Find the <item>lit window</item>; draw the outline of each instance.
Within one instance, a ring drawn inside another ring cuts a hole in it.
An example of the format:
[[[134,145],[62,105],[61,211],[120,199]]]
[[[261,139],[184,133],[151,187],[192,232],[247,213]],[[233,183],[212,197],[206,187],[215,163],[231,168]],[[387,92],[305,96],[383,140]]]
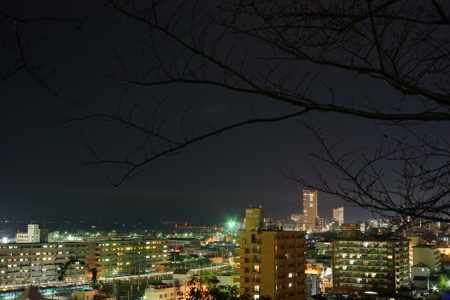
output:
[[[289,273],[288,275],[290,279],[291,278],[293,277],[293,273]]]

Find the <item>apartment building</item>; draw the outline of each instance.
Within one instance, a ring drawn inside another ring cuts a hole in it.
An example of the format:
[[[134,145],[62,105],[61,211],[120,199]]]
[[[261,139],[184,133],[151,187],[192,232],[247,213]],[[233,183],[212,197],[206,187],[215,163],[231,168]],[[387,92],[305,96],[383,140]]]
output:
[[[413,264],[415,265],[420,264],[424,264],[428,266],[432,273],[440,272],[441,268],[441,254],[437,247],[430,245],[417,245],[412,247],[413,257]]]
[[[87,243],[72,242],[74,243],[18,243],[0,244],[0,285],[4,287],[12,285],[31,284],[44,284],[59,281],[77,281],[86,279],[86,267]]]
[[[247,294],[251,295],[252,299],[259,299],[260,296],[268,296],[272,299],[305,299],[305,276],[304,272],[305,254],[305,239],[304,232],[287,232],[275,229],[265,228],[263,223],[262,208],[256,209],[246,210],[247,230],[239,232],[240,236],[239,241],[240,246],[239,253],[239,272],[240,294]]]
[[[340,291],[362,295],[366,292],[373,292],[394,291],[406,286],[410,286],[408,240],[391,240],[355,239],[350,238],[346,239],[336,239],[332,241],[332,248],[333,254],[332,258],[333,288],[334,291]]]
[[[90,268],[96,268],[98,273],[98,277],[117,277],[127,275],[137,275],[152,272],[159,265],[163,264],[168,261],[168,248],[167,241],[161,240],[156,240],[137,238],[139,239],[119,238],[98,241],[90,245],[89,264]]]

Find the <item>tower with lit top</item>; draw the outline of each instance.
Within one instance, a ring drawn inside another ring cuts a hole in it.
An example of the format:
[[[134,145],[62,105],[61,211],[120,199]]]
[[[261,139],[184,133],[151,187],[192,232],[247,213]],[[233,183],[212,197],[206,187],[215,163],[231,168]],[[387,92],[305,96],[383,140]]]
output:
[[[317,203],[317,198],[318,192],[316,189],[315,191],[307,190],[303,189],[303,206],[304,218],[307,230],[311,230],[315,228],[316,220],[318,216]]]

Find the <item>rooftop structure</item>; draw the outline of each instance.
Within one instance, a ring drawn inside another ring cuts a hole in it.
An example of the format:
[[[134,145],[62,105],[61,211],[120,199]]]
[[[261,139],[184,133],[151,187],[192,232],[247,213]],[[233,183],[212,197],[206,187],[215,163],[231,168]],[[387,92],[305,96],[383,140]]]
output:
[[[38,224],[28,224],[27,233],[17,233],[16,236],[16,242],[19,243],[32,243],[47,242],[48,240],[48,229],[40,229]]]

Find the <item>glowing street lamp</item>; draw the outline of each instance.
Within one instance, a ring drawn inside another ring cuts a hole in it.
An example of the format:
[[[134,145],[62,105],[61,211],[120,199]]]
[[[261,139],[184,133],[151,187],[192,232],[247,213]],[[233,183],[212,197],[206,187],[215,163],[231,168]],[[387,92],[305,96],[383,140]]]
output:
[[[228,230],[231,231],[235,231],[237,226],[237,223],[235,219],[229,219],[226,224],[227,224]]]

